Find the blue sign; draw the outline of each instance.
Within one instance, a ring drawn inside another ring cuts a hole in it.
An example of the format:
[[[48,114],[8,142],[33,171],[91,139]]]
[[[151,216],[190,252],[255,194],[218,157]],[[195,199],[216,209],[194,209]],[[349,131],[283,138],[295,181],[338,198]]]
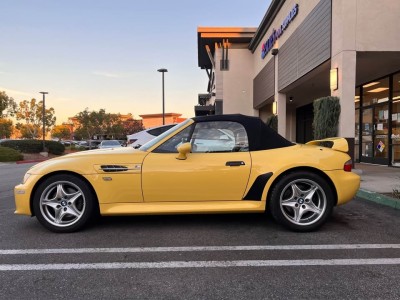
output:
[[[271,48],[272,48],[275,43],[276,40],[281,36],[288,26],[290,22],[294,19],[298,12],[298,4],[295,4],[295,5],[285,19],[283,23],[277,30],[273,29],[272,33],[266,42],[262,45],[262,49],[261,58],[264,59],[267,54]]]

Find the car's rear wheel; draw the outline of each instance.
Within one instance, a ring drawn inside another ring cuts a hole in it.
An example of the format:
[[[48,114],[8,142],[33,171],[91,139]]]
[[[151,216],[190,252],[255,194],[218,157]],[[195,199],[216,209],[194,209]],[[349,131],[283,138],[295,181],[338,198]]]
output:
[[[314,173],[306,171],[299,171],[286,174],[273,186],[269,204],[271,214],[276,221],[282,225],[292,230],[301,232],[314,231],[321,227],[328,219],[332,212],[334,204],[334,198],[332,190],[329,184],[321,177]]]
[[[96,206],[95,204],[97,200],[90,187],[85,181],[75,176],[67,174],[59,174],[48,178],[41,183],[35,193],[33,201],[33,206],[34,212],[39,222],[46,228],[54,232],[64,233],[77,231],[87,225],[90,220],[94,215]]]

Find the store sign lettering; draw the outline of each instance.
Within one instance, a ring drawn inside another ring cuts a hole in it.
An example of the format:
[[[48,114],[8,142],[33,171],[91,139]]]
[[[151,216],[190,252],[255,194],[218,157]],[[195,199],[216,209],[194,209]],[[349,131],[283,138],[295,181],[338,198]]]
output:
[[[266,42],[262,45],[262,49],[261,58],[264,59],[267,54],[271,48],[272,48],[276,41],[283,33],[286,29],[291,21],[294,19],[298,12],[298,4],[295,4],[295,5],[285,19],[283,23],[277,30],[273,29],[272,33]]]

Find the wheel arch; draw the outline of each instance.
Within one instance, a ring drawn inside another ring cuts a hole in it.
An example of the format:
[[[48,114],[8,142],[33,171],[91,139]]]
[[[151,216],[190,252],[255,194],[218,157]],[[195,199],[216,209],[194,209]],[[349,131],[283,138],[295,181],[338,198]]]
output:
[[[270,186],[267,192],[267,196],[266,197],[267,203],[270,199],[271,195],[274,185],[279,182],[280,179],[287,174],[292,172],[301,171],[308,171],[316,174],[323,178],[329,185],[331,188],[334,195],[334,201],[335,201],[334,205],[336,206],[338,201],[338,196],[336,188],[333,182],[329,176],[324,172],[316,168],[312,167],[301,166],[299,167],[295,167],[284,171],[280,174],[272,181]]]
[[[36,191],[41,183],[48,178],[55,175],[71,175],[76,177],[86,182],[92,191],[96,198],[95,204],[96,202],[97,206],[98,213],[99,211],[99,203],[97,194],[91,183],[83,176],[81,174],[71,171],[67,171],[61,170],[63,171],[55,171],[47,174],[41,177],[35,184],[30,195],[30,208],[32,216],[34,216],[33,203],[34,196],[36,192]]]

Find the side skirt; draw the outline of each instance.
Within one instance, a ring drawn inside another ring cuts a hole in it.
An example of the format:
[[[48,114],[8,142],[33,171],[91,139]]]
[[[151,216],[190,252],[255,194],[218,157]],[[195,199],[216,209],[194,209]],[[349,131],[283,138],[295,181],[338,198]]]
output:
[[[100,204],[100,212],[102,216],[110,215],[108,216],[127,215],[151,215],[174,214],[201,214],[224,213],[261,213],[265,211],[265,201],[245,201],[225,201],[193,202],[163,202],[141,203],[122,203]]]

